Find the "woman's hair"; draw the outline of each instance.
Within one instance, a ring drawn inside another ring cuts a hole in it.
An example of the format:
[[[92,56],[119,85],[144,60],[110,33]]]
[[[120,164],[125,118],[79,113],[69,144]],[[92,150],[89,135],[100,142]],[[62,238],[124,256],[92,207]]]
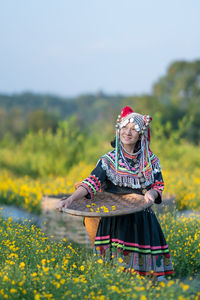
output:
[[[110,142],[110,143],[113,148],[115,148],[116,138],[113,138],[115,139]]]
[[[137,142],[136,143],[134,151],[136,152],[139,151],[140,147],[141,149],[141,136],[139,136],[139,138]],[[115,148],[116,138],[114,138],[114,141],[113,139],[110,143],[113,148]]]

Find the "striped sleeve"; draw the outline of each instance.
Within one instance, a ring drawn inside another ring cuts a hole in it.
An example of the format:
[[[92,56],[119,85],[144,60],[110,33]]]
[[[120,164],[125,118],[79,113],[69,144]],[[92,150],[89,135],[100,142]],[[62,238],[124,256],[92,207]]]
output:
[[[96,193],[100,190],[102,185],[106,178],[106,172],[107,171],[103,170],[101,160],[99,160],[95,168],[87,178],[83,180],[80,186],[84,187],[88,192],[87,196],[85,197],[93,199]]]
[[[160,204],[162,201],[162,193],[164,189],[164,183],[163,179],[162,174],[161,172],[156,172],[158,173],[154,174],[154,183],[151,185],[151,189],[156,190],[158,192],[158,196],[155,200],[155,203]]]

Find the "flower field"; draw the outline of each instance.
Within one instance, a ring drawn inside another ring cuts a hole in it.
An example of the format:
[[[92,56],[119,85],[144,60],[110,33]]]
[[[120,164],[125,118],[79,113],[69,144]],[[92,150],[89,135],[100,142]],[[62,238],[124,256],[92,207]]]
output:
[[[5,299],[74,299],[138,299],[142,300],[149,299],[181,299],[200,299],[200,292],[198,283],[200,268],[200,219],[188,219],[182,218],[176,219],[167,213],[160,221],[170,247],[175,271],[175,276],[168,279],[167,283],[163,282],[154,286],[149,278],[144,278],[137,275],[123,272],[120,259],[112,265],[108,262],[103,262],[102,258],[94,256],[91,250],[75,247],[66,240],[56,242],[44,235],[41,230],[32,225],[28,222],[24,224],[17,224],[13,222],[11,218],[5,221],[0,218],[0,298]],[[177,279],[182,274],[188,278],[183,280]]]
[[[40,206],[41,204],[42,195],[54,195],[72,193],[74,190],[74,184],[79,181],[88,176],[89,171],[94,167],[92,166],[82,164],[84,163],[80,163],[69,172],[68,177],[51,177],[39,179],[33,179],[27,176],[23,177],[17,177],[10,174],[6,171],[2,172],[0,176],[0,203],[11,204],[25,208],[27,211],[39,213],[41,208]]]
[[[75,183],[81,181],[88,176],[95,165],[80,162],[78,165],[73,167],[66,177],[55,177],[51,176],[44,178],[33,179],[27,176],[21,177],[17,177],[5,171],[0,174],[0,203],[12,204],[23,207],[30,212],[40,212],[40,207],[42,195],[54,195],[72,193],[74,190]],[[177,208],[181,210],[187,209],[200,210],[200,171],[196,169],[190,174],[179,169],[176,170],[176,176],[174,176],[174,172],[170,170],[164,169],[163,174],[165,185],[165,194],[176,195],[176,200]]]
[[[185,171],[180,169],[176,169],[176,176],[174,176],[174,172],[170,170],[165,170],[163,171],[163,175],[165,182],[165,193],[176,195],[176,200],[177,208],[181,210],[187,209],[194,210],[200,210],[200,170],[198,169],[194,169],[192,173],[186,172]]]

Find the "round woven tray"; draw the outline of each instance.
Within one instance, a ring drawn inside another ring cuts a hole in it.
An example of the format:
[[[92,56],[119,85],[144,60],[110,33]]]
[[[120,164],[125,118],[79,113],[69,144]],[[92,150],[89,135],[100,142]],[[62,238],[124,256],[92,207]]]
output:
[[[143,195],[133,194],[116,194],[104,192],[98,192],[95,196],[93,200],[84,197],[79,199],[72,202],[68,208],[63,208],[63,212],[73,215],[79,216],[96,217],[117,216],[122,215],[129,214],[143,210],[153,204],[153,202],[146,203]]]

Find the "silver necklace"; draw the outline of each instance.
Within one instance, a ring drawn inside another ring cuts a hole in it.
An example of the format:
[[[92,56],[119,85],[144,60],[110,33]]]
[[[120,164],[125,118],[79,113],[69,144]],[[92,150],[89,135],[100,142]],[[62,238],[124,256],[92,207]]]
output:
[[[124,147],[122,143],[121,142],[121,146],[125,152],[126,153],[131,156],[134,156],[140,153],[141,149],[140,148],[137,152],[133,153],[129,153]]]

